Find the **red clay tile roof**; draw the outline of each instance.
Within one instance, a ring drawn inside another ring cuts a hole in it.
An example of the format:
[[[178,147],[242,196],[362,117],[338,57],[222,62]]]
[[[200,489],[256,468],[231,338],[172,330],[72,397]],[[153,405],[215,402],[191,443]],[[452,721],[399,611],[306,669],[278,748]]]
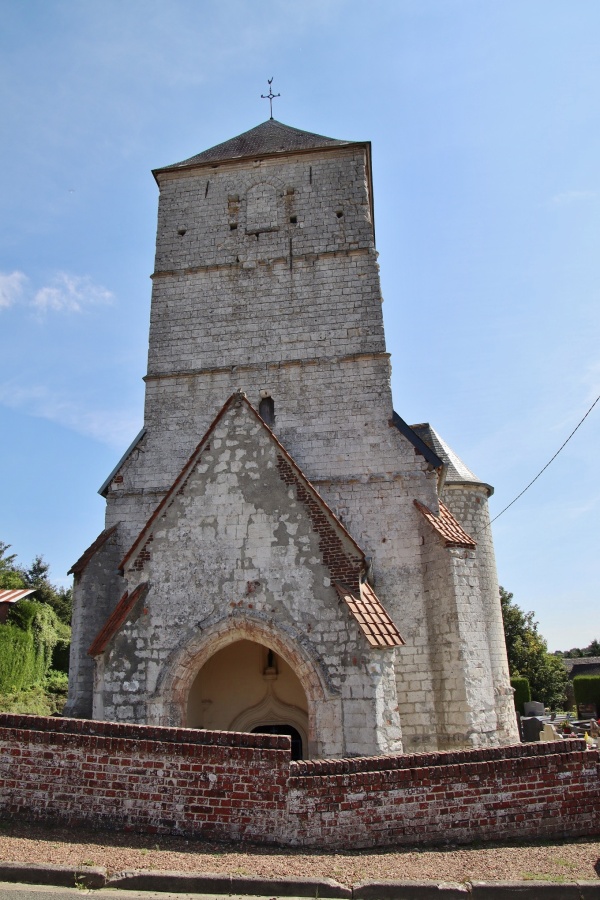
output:
[[[446,547],[467,548],[471,549],[476,547],[476,543],[472,537],[464,530],[446,506],[439,500],[440,513],[438,517],[427,507],[415,499],[414,503],[417,508],[443,539]]]
[[[138,599],[148,590],[148,583],[141,583],[130,593],[126,591],[94,640],[88,651],[89,656],[96,656],[103,653],[109,641],[120,628]]]
[[[91,545],[86,549],[82,555],[73,565],[67,574],[71,574],[80,575],[85,569],[89,562],[96,553],[116,530],[119,525],[115,525],[110,528],[103,530]]]
[[[345,602],[367,640],[371,646],[384,648],[403,645],[405,643],[398,630],[371,587],[366,583],[360,584],[360,596],[358,596],[347,587],[335,581],[335,587],[338,594]]]
[[[0,603],[13,603],[35,592],[35,588],[31,588],[29,589],[6,589],[0,590]]]

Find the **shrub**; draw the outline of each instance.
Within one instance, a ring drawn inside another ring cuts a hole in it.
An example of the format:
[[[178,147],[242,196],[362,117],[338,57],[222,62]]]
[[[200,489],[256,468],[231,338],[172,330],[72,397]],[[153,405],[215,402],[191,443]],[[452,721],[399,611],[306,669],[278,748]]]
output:
[[[60,640],[68,640],[70,629],[59,621],[51,606],[33,601],[21,600],[11,608],[7,623],[0,626],[0,693],[8,694],[28,689],[36,685],[42,685],[46,674],[51,667],[54,649]]]
[[[61,712],[64,702],[61,695],[60,703],[56,703],[56,698],[51,694],[46,694],[42,687],[37,686],[28,690],[11,692],[0,695],[0,712],[6,712],[31,715],[50,716],[57,712]]]
[[[514,690],[514,701],[516,710],[523,715],[524,712],[524,703],[531,701],[531,692],[528,678],[518,676],[510,679],[511,686]]]
[[[66,693],[68,689],[68,675],[64,672],[53,669],[50,669],[45,678],[45,685],[46,691],[56,694]]]
[[[576,675],[573,680],[573,686],[576,703],[578,707],[585,704],[595,704],[597,712],[600,708],[600,675]]]

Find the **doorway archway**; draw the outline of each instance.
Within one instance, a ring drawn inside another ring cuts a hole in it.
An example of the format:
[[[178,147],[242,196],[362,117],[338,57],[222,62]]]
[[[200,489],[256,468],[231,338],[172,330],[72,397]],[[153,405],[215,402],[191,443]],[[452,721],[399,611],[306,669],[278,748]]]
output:
[[[308,744],[308,704],[306,694],[298,677],[289,664],[269,647],[256,641],[241,639],[222,647],[209,658],[199,670],[188,692],[186,720],[188,727],[218,730],[251,732],[272,729],[266,733],[287,734],[293,739],[295,754],[304,755]]]

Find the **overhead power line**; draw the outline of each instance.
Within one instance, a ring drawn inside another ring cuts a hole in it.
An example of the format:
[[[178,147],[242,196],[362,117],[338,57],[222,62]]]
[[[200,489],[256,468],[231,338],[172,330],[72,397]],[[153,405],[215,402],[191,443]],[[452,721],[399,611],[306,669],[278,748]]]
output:
[[[580,421],[557,451],[548,462],[525,488],[499,513],[491,520],[490,525],[495,521],[515,503],[537,480],[556,458],[571,439],[600,400],[600,395],[599,395]]]

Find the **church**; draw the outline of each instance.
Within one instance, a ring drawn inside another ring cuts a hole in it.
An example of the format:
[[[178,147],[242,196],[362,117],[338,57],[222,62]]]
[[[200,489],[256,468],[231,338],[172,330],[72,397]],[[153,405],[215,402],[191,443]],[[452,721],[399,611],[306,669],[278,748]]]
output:
[[[106,528],[74,565],[74,612],[67,716],[220,731],[289,734],[294,758],[332,758],[495,746],[519,741],[508,670],[488,509],[491,486],[471,472],[428,422],[410,426],[393,410],[375,238],[370,142],[332,139],[271,120],[181,162],[155,170],[159,201],[143,428],[99,490],[106,500]]]

